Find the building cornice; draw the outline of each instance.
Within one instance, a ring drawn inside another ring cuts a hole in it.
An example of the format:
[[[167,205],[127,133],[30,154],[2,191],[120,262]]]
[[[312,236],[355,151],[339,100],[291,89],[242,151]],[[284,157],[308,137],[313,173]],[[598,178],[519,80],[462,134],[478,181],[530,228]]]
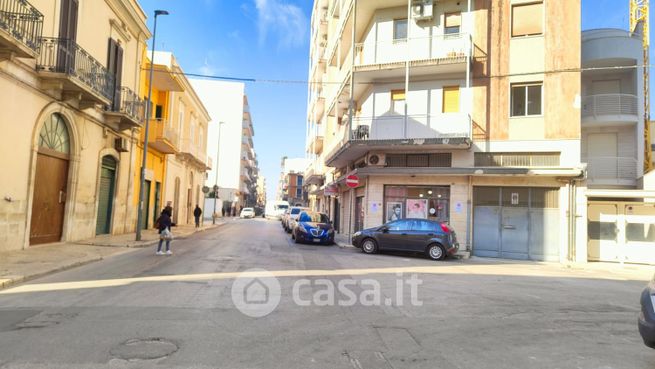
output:
[[[129,0],[105,0],[105,1],[112,11],[118,16],[119,20],[113,20],[112,25],[116,23],[121,26],[115,28],[118,29],[123,28],[123,32],[127,31],[131,32],[133,37],[138,38],[139,34],[144,34],[146,39],[148,39],[152,37],[151,33],[146,24],[146,15],[142,9],[133,1]]]

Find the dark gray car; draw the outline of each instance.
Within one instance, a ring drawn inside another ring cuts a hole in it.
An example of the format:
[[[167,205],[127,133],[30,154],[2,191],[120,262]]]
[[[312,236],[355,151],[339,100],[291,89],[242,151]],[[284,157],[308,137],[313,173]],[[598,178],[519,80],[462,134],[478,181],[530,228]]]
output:
[[[653,278],[641,294],[641,309],[638,320],[639,331],[647,347],[655,348],[655,275]]]
[[[363,230],[354,234],[352,242],[354,246],[362,249],[364,253],[371,254],[385,250],[415,252],[424,253],[430,258],[436,260],[443,260],[446,256],[455,254],[458,250],[459,246],[454,230],[447,223],[422,219],[402,219],[387,223],[378,227]]]

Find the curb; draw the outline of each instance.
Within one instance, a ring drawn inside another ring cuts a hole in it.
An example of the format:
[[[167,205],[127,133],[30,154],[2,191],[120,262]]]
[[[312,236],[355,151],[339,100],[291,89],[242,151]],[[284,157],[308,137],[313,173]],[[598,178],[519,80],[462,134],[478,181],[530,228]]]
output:
[[[49,270],[33,274],[26,276],[21,276],[0,282],[0,291],[14,285],[36,279],[52,274],[64,271],[78,267],[95,262],[100,261],[104,259],[104,257],[98,257],[90,259],[76,262]]]

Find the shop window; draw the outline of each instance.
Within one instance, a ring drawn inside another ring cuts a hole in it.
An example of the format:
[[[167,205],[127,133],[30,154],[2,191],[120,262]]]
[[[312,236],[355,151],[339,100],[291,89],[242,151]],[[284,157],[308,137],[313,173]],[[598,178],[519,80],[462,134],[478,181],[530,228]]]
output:
[[[590,221],[587,226],[588,232],[588,239],[593,240],[616,241],[617,237],[618,231],[616,223],[612,222],[608,222]]]
[[[445,222],[449,221],[450,208],[449,204],[450,188],[446,186],[385,186],[385,222],[396,220],[400,218],[414,218],[436,220]]]
[[[517,37],[539,35],[543,33],[543,21],[544,7],[543,2],[536,2],[534,3],[512,5],[512,37]]]

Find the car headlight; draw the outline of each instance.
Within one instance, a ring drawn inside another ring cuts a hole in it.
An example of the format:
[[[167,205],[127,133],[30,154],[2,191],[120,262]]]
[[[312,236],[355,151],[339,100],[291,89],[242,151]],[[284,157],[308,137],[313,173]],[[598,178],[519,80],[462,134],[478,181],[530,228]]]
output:
[[[354,237],[358,237],[362,235],[362,232],[360,231],[358,231],[354,233],[353,236]]]

